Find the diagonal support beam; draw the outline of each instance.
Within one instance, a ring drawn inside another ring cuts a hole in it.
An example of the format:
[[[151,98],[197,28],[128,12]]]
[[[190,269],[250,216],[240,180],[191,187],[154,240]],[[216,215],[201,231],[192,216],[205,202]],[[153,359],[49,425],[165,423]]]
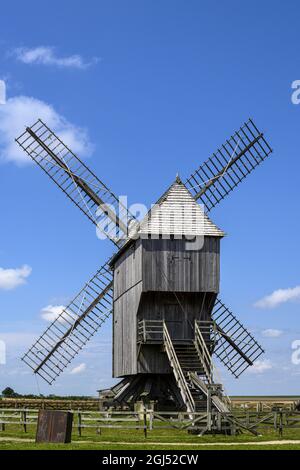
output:
[[[89,314],[105,296],[112,288],[113,286],[113,282],[111,282],[98,296],[88,307],[76,320],[72,326],[67,331],[52,349],[46,356],[44,359],[34,371],[34,373],[37,373],[44,365],[55,352],[58,348],[69,336],[77,327],[82,321],[83,319],[89,315]]]
[[[254,139],[247,147],[228,162],[228,164],[224,165],[218,173],[208,182],[203,186],[203,188],[194,195],[195,200],[199,199],[209,188],[215,184],[215,181],[222,177],[237,161],[241,159],[242,156],[246,154],[263,136],[263,133],[260,133],[259,136]]]
[[[230,336],[229,336],[219,327],[217,323],[215,325],[217,330],[221,336],[225,338],[227,342],[231,345],[233,349],[238,352],[241,357],[251,366],[253,365],[253,363],[247,356],[239,347]]]
[[[229,138],[225,142],[211,157],[192,173],[185,183],[195,200],[200,200],[204,205],[207,212],[213,208],[227,196],[232,191],[259,165],[272,153],[272,149],[265,138],[263,133],[259,130],[251,118],[242,125],[243,126]]]
[[[85,285],[69,304],[51,324],[31,347],[22,359],[35,373],[42,377],[45,381],[51,385],[110,316],[112,312],[113,305],[113,274],[106,263],[96,273]]]
[[[27,127],[26,130],[33,138],[51,157],[74,181],[78,186],[81,189],[88,195],[93,202],[95,202],[110,219],[113,222],[126,234],[127,234],[128,227],[121,221],[115,212],[111,210],[107,204],[103,200],[78,176],[75,173],[71,172],[67,165],[45,144],[31,128]]]

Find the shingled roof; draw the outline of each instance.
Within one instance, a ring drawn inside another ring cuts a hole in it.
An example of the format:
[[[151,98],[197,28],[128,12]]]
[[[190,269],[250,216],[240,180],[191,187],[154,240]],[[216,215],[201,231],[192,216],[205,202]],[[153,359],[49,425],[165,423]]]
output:
[[[198,204],[178,176],[175,181],[157,202],[140,224],[139,234],[168,235],[205,236],[211,236],[222,237],[226,234],[212,222],[204,211],[204,208]]]

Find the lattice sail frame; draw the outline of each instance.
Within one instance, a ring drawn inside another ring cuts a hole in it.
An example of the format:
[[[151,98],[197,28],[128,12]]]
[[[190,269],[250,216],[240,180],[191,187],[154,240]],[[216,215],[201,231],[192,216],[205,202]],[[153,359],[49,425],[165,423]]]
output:
[[[215,303],[212,313],[212,319],[215,323],[217,336],[215,343],[214,353],[230,372],[237,378],[265,352],[252,335],[241,323],[218,297]]]
[[[98,230],[110,239],[119,248],[125,243],[128,237],[128,231],[132,230],[137,223],[135,218],[108,187],[78,158],[45,123],[39,119],[33,126],[26,128],[26,131],[19,136],[16,141],[20,146],[46,173],[90,220],[97,226]]]
[[[208,212],[214,207],[237,186],[261,163],[271,154],[272,150],[265,138],[263,133],[259,131],[253,121],[250,119],[236,132],[205,162],[184,182],[196,200],[200,199],[205,206]]]
[[[22,359],[33,371],[44,379],[50,386],[60,374],[97,331],[112,313],[113,293],[113,281],[112,272],[107,264],[100,268],[84,287],[32,346]]]

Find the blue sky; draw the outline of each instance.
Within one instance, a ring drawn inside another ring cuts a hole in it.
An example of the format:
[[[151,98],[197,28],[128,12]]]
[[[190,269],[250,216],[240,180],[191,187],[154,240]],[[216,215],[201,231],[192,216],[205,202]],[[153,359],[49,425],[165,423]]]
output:
[[[21,392],[37,392],[37,383],[18,358],[47,324],[40,314],[43,307],[64,305],[108,257],[112,249],[108,241],[99,241],[91,224],[37,168],[23,161],[13,145],[14,132],[28,122],[21,122],[25,115],[31,119],[40,111],[48,113],[50,120],[67,127],[71,141],[93,170],[118,194],[127,194],[131,203],[142,202],[150,206],[173,181],[178,171],[184,179],[250,116],[265,133],[274,150],[274,155],[211,213],[212,219],[229,235],[222,241],[222,297],[244,324],[249,326],[267,351],[256,372],[246,373],[238,382],[222,371],[228,392],[234,394],[299,394],[300,365],[291,364],[292,342],[300,339],[299,293],[285,290],[299,286],[299,176],[300,172],[299,149],[300,107],[292,103],[292,83],[300,77],[299,30],[300,2],[267,1],[263,2],[171,0],[105,1],[70,2],[51,1],[51,6],[44,7],[32,0],[22,3],[12,0],[1,6],[0,77],[7,85],[7,104],[0,108],[0,209],[2,224],[0,235],[0,267],[17,282],[25,278],[26,283],[10,289],[3,282],[0,291],[0,338],[7,343],[7,365],[0,365],[0,390],[8,384]],[[38,384],[42,392],[95,394],[95,389],[111,384],[111,327],[109,322],[53,388]],[[272,308],[256,308],[253,303],[279,289],[284,289],[280,303]],[[278,330],[267,338],[264,330]],[[77,373],[69,371],[84,364]]]

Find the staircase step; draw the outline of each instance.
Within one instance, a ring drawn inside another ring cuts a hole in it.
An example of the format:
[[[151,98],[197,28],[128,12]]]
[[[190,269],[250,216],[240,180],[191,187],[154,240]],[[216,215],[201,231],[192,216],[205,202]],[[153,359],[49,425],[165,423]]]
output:
[[[176,353],[178,357],[193,357],[197,358],[198,356],[196,352],[197,351],[191,351],[189,352],[178,352]]]
[[[202,366],[198,364],[193,364],[195,365],[181,365],[182,370],[187,371],[191,371],[191,372],[195,370],[203,371],[201,372],[204,373],[204,370]]]
[[[201,361],[179,361],[181,366],[186,367],[190,367],[188,366],[195,367],[199,367],[203,368],[203,365],[199,362]]]
[[[192,346],[185,347],[175,348],[176,351],[186,351],[195,350],[196,352],[196,348],[195,345],[190,345]]]
[[[205,375],[204,369],[199,359],[198,353],[194,343],[187,345],[176,345],[175,348],[176,354],[182,370],[186,377],[188,382],[188,373],[191,372],[197,373],[199,375]],[[200,396],[196,389],[195,392],[195,397],[200,397],[202,399],[203,396],[200,390]]]
[[[183,367],[196,367],[200,368],[198,367],[203,368],[203,365],[199,362],[201,361],[180,361],[180,365]]]
[[[178,359],[179,358],[186,359],[192,359],[199,360],[198,356],[197,356],[194,354],[177,354]]]

